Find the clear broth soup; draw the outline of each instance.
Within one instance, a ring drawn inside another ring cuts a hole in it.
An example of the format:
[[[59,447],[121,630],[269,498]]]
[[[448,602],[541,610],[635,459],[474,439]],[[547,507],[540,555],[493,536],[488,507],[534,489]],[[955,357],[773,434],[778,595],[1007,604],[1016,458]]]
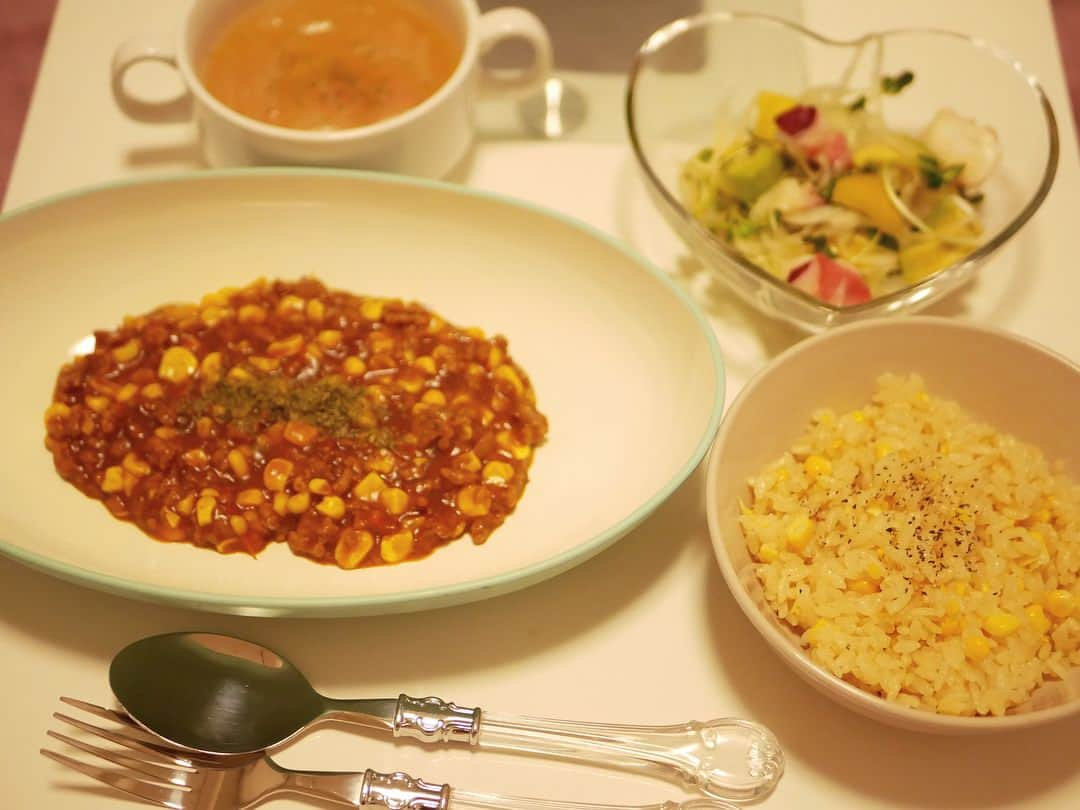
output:
[[[453,74],[461,56],[458,41],[445,22],[416,0],[261,0],[232,19],[211,47],[199,73],[208,91],[227,106],[253,119],[288,128],[312,130],[334,130],[364,126],[404,112],[430,97]]]

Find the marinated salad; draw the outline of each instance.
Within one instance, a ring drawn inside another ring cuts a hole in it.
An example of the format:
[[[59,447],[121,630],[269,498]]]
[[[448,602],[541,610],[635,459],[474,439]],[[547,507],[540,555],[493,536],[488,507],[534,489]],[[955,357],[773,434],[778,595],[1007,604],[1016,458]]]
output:
[[[948,109],[940,109],[918,137],[889,128],[881,113],[883,97],[901,92],[916,79],[910,70],[896,75],[882,77],[878,85],[864,92],[836,85],[812,88],[795,98],[768,91],[760,92],[747,114],[746,127],[734,138],[700,150],[683,165],[680,178],[683,201],[694,217],[749,261],[820,300],[839,306],[857,305],[914,284],[963,259],[980,244],[983,229],[980,219],[981,187],[994,170],[1001,155],[996,131]]]

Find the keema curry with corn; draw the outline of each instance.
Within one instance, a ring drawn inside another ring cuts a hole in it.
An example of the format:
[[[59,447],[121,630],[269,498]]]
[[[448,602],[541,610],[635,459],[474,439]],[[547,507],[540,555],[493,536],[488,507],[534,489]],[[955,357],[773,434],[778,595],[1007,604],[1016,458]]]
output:
[[[115,517],[129,521],[159,540],[256,555],[272,542],[284,542],[297,555],[346,568],[368,567],[423,557],[467,533],[479,545],[508,517],[523,494],[533,453],[548,431],[527,374],[510,359],[505,338],[453,326],[419,304],[351,295],[308,278],[293,283],[260,281],[242,289],[227,289],[205,296],[200,305],[167,305],[95,335],[93,350],[62,367],[45,417],[46,443],[60,475],[90,497],[101,500]]]

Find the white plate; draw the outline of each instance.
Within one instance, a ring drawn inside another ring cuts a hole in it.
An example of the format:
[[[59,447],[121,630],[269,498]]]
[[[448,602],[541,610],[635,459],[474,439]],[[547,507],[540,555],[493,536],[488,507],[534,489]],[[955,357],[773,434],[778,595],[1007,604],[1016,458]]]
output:
[[[666,277],[598,231],[534,207],[448,185],[345,172],[250,170],[99,187],[22,209],[0,219],[0,378],[6,381],[4,462],[0,466],[0,552],[66,579],[126,595],[217,611],[262,615],[350,615],[421,609],[474,600],[528,585],[569,569],[614,542],[652,512],[696,467],[716,431],[723,402],[723,370],[712,331],[699,313]],[[43,445],[43,417],[59,368],[81,337],[164,302],[197,300],[203,293],[264,277],[295,278],[307,274],[350,292],[417,299],[458,325],[475,325],[507,335],[514,358],[529,372],[550,425],[549,441],[536,453],[528,487],[514,514],[479,548],[465,538],[418,562],[346,572],[300,559],[277,543],[255,559],[153,541],[59,478]]]

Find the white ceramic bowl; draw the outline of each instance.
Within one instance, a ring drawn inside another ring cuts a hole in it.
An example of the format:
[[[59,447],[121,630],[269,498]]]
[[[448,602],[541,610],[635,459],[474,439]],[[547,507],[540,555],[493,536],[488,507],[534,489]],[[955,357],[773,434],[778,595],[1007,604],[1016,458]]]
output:
[[[1073,670],[1076,677],[1039,695],[1043,707],[1000,717],[951,717],[889,703],[838,678],[811,661],[794,633],[784,627],[764,602],[738,522],[739,498],[748,499],[747,479],[790,447],[807,425],[812,411],[823,406],[848,411],[868,401],[879,373],[920,373],[933,395],[956,400],[976,416],[1043,449],[1050,457],[1063,460],[1071,476],[1080,477],[1080,432],[1075,425],[1080,409],[1080,366],[1033,343],[998,330],[940,318],[912,317],[901,319],[883,319],[845,327],[813,337],[782,353],[744,388],[724,418],[709,460],[706,496],[710,534],[723,576],[744,613],[784,662],[815,687],[843,705],[869,717],[910,730],[940,733],[973,733],[1031,726],[1080,713],[1080,670]]]

